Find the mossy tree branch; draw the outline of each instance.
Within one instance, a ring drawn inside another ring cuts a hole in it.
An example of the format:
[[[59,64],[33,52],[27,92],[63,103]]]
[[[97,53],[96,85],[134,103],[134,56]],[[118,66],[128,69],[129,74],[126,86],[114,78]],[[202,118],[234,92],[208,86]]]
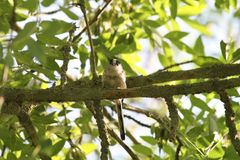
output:
[[[102,89],[101,87],[97,88],[98,87],[92,88],[80,88],[77,86],[73,87],[67,87],[67,86],[63,89],[59,88],[41,89],[28,89],[4,88],[0,88],[0,95],[4,97],[6,101],[11,101],[15,102],[18,101],[23,102],[21,101],[42,102],[49,102],[53,101],[57,102],[76,101],[96,100],[107,99],[133,98],[136,97],[150,97],[154,98],[159,97],[167,97],[175,95],[183,95],[203,93],[208,93],[212,92],[236,87],[240,86],[240,78],[230,78],[232,79],[218,80],[210,80],[203,82],[188,84],[173,85],[155,86],[154,85],[148,86],[140,87],[125,89]]]

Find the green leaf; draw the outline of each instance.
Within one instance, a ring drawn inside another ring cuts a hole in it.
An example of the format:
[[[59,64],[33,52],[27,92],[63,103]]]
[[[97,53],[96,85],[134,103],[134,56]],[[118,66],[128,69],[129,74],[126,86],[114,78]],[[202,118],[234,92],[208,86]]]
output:
[[[153,153],[151,149],[150,148],[140,144],[136,144],[131,147],[137,152],[147,156],[151,156]]]
[[[145,20],[142,22],[153,28],[157,28],[162,26],[164,23],[159,19],[155,19],[157,20]]]
[[[239,159],[239,156],[233,146],[234,145],[229,145],[229,146],[225,148],[224,146],[225,150],[225,153],[223,159],[226,160],[228,159],[237,160]]]
[[[239,48],[234,52],[232,54],[232,58],[231,63],[233,63],[239,60],[240,60],[240,48]]]
[[[84,69],[86,65],[86,62],[89,57],[89,52],[87,48],[83,45],[79,45],[81,46],[79,47],[77,53],[79,54],[81,63],[81,69]]]
[[[1,17],[0,24],[0,33],[3,32],[5,34],[7,34],[10,28],[10,26],[6,16],[2,16],[4,17]]]
[[[206,25],[201,24],[195,20],[191,20],[187,18],[181,17],[188,25],[204,34],[209,36],[213,33],[211,33]]]
[[[9,65],[9,66],[13,66],[14,62],[14,59],[12,55],[8,53],[5,58],[5,63]]]
[[[56,1],[54,0],[43,0],[41,4],[45,7],[47,7],[54,3]]]
[[[209,120],[209,124],[208,122],[209,126],[209,134],[211,134],[215,132],[215,131],[219,131],[218,130],[217,120],[215,116],[209,116],[208,118]]]
[[[38,8],[39,2],[38,0],[29,0],[25,1],[22,1],[22,3],[20,3],[19,7],[20,7],[24,8],[28,10],[32,13]]]
[[[203,127],[202,126],[198,126],[196,127],[195,127],[189,130],[187,133],[188,138],[191,138],[189,139],[194,140],[198,138],[201,134],[198,134],[203,132]]]
[[[126,61],[122,60],[120,60],[121,63],[124,69],[129,76],[136,76],[137,74],[136,73]]]
[[[209,106],[202,100],[201,99],[194,96],[191,96],[190,98],[192,105],[197,107],[204,111],[209,111],[210,113],[211,110]]]
[[[216,58],[207,56],[198,56],[200,57],[196,57],[194,60],[194,62],[198,65],[203,67],[207,67],[212,66],[218,64],[222,64],[222,62]]]
[[[36,33],[37,27],[36,25],[38,24],[35,22],[30,22],[25,25],[23,30],[21,30],[13,41],[13,49],[15,50],[19,50],[23,48],[27,43],[30,39],[32,37],[30,37],[35,31]]]
[[[188,35],[188,33],[186,32],[177,31],[174,31],[170,32],[163,37],[173,40],[179,40]]]
[[[52,155],[51,153],[52,156],[57,154],[61,151],[65,144],[65,140],[61,140],[59,141],[52,146]]]
[[[170,0],[170,8],[171,16],[174,20],[176,18],[177,14],[178,7],[178,3],[177,0]]]
[[[226,48],[227,44],[222,40],[221,39],[220,46],[222,55],[225,60],[227,60],[226,53]]]
[[[51,20],[53,21],[43,21],[40,25],[42,29],[42,31],[41,29],[42,34],[49,35],[56,35],[61,34],[67,32],[71,30],[73,26],[71,23],[67,23],[67,22],[55,19]]]
[[[46,64],[47,60],[47,58],[45,54],[44,49],[40,44],[32,39],[30,39],[28,44],[29,50],[32,55],[37,58],[38,61],[42,63],[40,64]]]
[[[178,11],[178,15],[181,16],[189,16],[198,15],[206,8],[206,4],[204,3],[200,3],[200,5],[187,5],[180,7],[179,7]]]
[[[73,20],[77,20],[80,18],[78,16],[69,9],[68,8],[60,7],[60,8],[67,16]]]
[[[152,145],[156,145],[158,142],[154,137],[148,136],[141,136],[142,139],[146,142]]]
[[[37,34],[37,36],[38,40],[42,42],[43,43],[51,45],[64,45],[65,44],[64,41],[58,38],[53,35],[41,34]]]
[[[201,36],[199,36],[196,41],[194,46],[193,49],[195,52],[197,56],[204,56],[205,52],[204,51],[204,47]]]
[[[193,49],[183,42],[181,41],[175,40],[171,40],[175,46],[177,46],[180,50],[185,52],[188,53],[193,54],[191,55],[196,55],[196,53]]]
[[[215,148],[210,151],[208,155],[208,158],[211,159],[222,159],[222,158],[224,155],[224,151],[222,147],[222,145],[223,144],[219,143],[215,146]]]

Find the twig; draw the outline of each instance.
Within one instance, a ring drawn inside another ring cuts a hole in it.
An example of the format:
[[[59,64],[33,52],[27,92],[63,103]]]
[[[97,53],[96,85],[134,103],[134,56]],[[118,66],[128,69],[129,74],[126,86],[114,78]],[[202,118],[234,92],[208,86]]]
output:
[[[4,157],[4,156],[6,149],[6,145],[4,144],[1,152],[1,156],[0,157]]]
[[[180,138],[177,137],[178,145],[176,150],[175,159],[175,160],[179,160],[179,159],[181,148],[183,145],[180,139]]]
[[[112,129],[108,128],[107,129],[108,132],[119,144],[126,150],[133,160],[140,160],[137,156],[128,146],[128,145],[125,144],[118,136]]]
[[[84,2],[84,0],[80,0],[80,5],[79,3],[82,12],[84,16],[84,18],[86,25],[87,32],[89,40],[91,52],[90,57],[90,64],[91,72],[93,76],[93,80],[95,81],[97,80],[96,65],[96,55],[94,50],[93,43],[92,41],[90,28],[88,20],[86,13]],[[74,43],[74,38],[73,41]]]
[[[45,12],[39,12],[33,13],[33,16],[42,15],[49,15],[54,14],[60,11],[62,11],[62,9],[58,9],[56,10]],[[67,6],[66,9],[69,9],[73,7],[74,6]]]
[[[104,10],[111,2],[113,0],[108,0],[104,1],[106,2],[104,6],[96,12],[94,16],[89,22],[89,26],[90,26],[98,20],[98,18],[100,15]],[[87,26],[85,26],[80,32],[80,33],[76,35],[73,39],[73,43],[74,42],[87,30]]]
[[[239,137],[237,129],[235,123],[235,114],[232,108],[230,100],[226,92],[227,91],[222,90],[217,93],[220,95],[220,100],[224,103],[225,113],[225,118],[226,126],[228,127],[229,131],[229,133],[230,139],[235,149],[239,156],[240,156],[240,137]]]
[[[194,62],[191,60],[190,60],[188,61],[187,61],[179,63],[174,64],[166,67],[160,70],[157,71],[160,72],[167,71],[165,70],[178,66],[185,64],[192,63]]]
[[[131,116],[127,115],[124,115],[124,117],[125,117],[132,120],[138,124],[142,126],[147,128],[151,128],[151,126],[143,123],[140,121],[136,119]]]
[[[104,115],[109,121],[114,122],[112,123],[116,126],[118,126],[118,122],[109,114],[107,110],[103,107],[104,111]],[[130,140],[131,138],[131,141],[135,144],[140,144],[136,139],[131,133],[131,132],[128,131],[128,129],[126,129],[126,135],[127,135]]]
[[[176,138],[176,134],[178,127],[179,118],[176,106],[173,101],[173,97],[165,97],[166,102],[168,106],[168,109],[170,114],[169,114],[171,121],[170,120],[171,125],[170,132],[170,139],[173,140]]]

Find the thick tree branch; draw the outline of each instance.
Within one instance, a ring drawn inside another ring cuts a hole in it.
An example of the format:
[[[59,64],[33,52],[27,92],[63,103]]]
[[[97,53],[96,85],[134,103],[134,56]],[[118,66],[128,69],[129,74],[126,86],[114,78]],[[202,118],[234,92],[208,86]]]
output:
[[[170,135],[170,139],[173,140],[176,138],[176,133],[178,128],[179,118],[176,105],[174,104],[173,97],[165,97],[166,102],[168,106],[168,108],[170,115],[169,115],[171,119],[170,124],[171,122],[171,128],[170,128],[171,130]]]
[[[232,108],[230,100],[226,92],[224,91],[220,91],[217,93],[219,93],[221,101],[224,103],[225,111],[225,116],[226,126],[228,127],[229,131],[229,133],[230,139],[233,145],[239,156],[240,156],[240,136],[239,138],[238,133],[235,123],[235,114]]]
[[[233,76],[240,75],[240,64],[223,64],[221,65],[216,65],[209,67],[200,68],[183,71],[164,71],[160,70],[156,72],[146,76],[142,76],[128,77],[126,82],[128,87],[128,88],[139,87],[153,84],[167,82],[179,80],[200,79],[221,78],[225,78],[229,76]],[[89,87],[93,86],[93,83],[91,81],[87,80],[85,78],[74,82],[70,83],[67,84],[68,87],[77,85],[80,87],[84,87],[88,86]],[[99,78],[99,82],[100,80],[102,78]]]
[[[178,80],[196,79],[215,78],[225,78],[229,76],[238,75],[240,74],[240,64],[228,64],[226,65],[216,65],[208,67],[200,68],[184,71],[175,71],[171,72],[171,71],[162,72],[161,70],[149,75],[145,76],[140,76],[127,78],[127,86],[130,87],[136,87],[148,85],[157,83],[161,83],[166,82]]]
[[[145,97],[154,97],[152,98],[161,97],[167,97],[175,95],[184,95],[202,93],[207,93],[236,87],[240,85],[240,78],[233,78],[225,80],[211,80],[203,82],[196,83],[190,84],[170,85],[158,86],[150,86],[140,87],[125,89],[112,89],[92,88],[79,88],[78,86],[72,87],[66,87],[63,89],[59,88],[41,89],[34,89],[36,90],[28,89],[6,88],[0,88],[0,95],[5,97],[5,101],[16,101],[47,102],[54,101],[58,102],[73,101],[98,100],[105,99],[118,99],[122,98]]]

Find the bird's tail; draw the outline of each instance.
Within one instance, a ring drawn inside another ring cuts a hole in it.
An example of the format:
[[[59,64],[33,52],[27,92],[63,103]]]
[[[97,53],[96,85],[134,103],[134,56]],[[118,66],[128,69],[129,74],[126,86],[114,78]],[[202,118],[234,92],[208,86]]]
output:
[[[117,103],[117,108],[116,108],[118,116],[118,120],[120,133],[120,136],[122,140],[125,140],[125,130],[123,117],[122,106],[122,102],[120,99]]]

